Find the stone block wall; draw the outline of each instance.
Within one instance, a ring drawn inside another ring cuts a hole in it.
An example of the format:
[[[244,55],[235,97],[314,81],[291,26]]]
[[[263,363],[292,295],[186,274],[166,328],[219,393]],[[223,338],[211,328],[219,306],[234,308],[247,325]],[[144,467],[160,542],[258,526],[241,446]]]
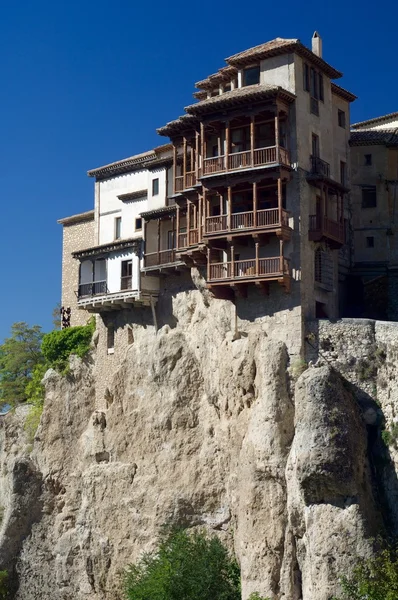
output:
[[[79,276],[79,261],[72,257],[72,253],[94,245],[94,210],[80,216],[72,217],[59,221],[63,226],[62,276],[62,306],[71,308],[71,325],[73,326],[86,324],[91,315],[87,311],[78,308],[76,292],[78,288]]]

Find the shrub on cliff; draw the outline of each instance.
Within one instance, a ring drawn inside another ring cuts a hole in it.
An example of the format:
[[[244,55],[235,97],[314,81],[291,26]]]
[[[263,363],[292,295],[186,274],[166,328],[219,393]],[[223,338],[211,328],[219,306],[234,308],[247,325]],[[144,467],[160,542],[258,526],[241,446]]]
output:
[[[188,533],[185,529],[173,529],[162,536],[157,550],[152,553],[147,553],[134,565],[129,566],[125,574],[125,591],[127,600],[199,600],[240,600],[241,596],[240,587],[240,572],[237,564],[217,537],[209,537],[203,532]]]
[[[42,351],[46,364],[48,368],[52,367],[62,372],[67,368],[69,356],[73,354],[82,358],[88,353],[92,336],[95,329],[95,321],[93,318],[86,326],[77,326],[54,331],[44,336],[42,343]]]
[[[13,406],[27,400],[27,396],[26,387],[32,378],[32,374],[36,366],[44,362],[44,358],[41,352],[41,342],[44,335],[41,330],[41,327],[36,325],[31,328],[26,322],[17,322],[12,325],[10,337],[6,338],[0,346],[0,403],[4,405],[8,404]]]
[[[398,600],[398,544],[389,545],[382,545],[381,549],[371,558],[366,560],[360,559],[354,569],[350,577],[342,576],[341,583],[343,593],[342,597],[332,599],[335,600]]]

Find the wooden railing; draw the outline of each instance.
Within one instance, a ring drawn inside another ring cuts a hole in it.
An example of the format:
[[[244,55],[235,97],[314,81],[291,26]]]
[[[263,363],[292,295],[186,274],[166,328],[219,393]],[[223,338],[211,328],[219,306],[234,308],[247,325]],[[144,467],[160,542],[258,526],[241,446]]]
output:
[[[122,276],[121,279],[121,290],[128,290],[132,289],[132,277],[131,275],[129,276]]]
[[[198,233],[198,229],[191,229],[193,230],[189,230],[189,234],[188,237],[189,241],[189,245],[194,245],[198,244],[198,238],[199,240]]]
[[[209,265],[209,280],[238,279],[242,278],[267,277],[272,278],[289,274],[289,260],[281,256],[269,258],[263,258],[225,262],[221,263],[213,263]]]
[[[241,213],[231,214],[231,230],[244,228],[247,229],[253,227],[253,218],[254,212],[243,212]]]
[[[227,231],[227,215],[220,215],[218,216],[206,217],[205,229],[205,233],[214,233],[218,232]]]
[[[241,229],[272,228],[272,227],[289,226],[289,215],[286,210],[282,209],[282,223],[280,223],[278,207],[271,209],[257,210],[256,215],[257,222],[255,226],[254,219],[255,219],[253,211],[231,214],[231,221],[230,228],[228,228],[228,215],[223,215],[212,217],[207,217],[205,223],[205,234],[211,234],[226,231],[233,231]]]
[[[184,188],[184,178],[183,176],[179,176],[174,178],[174,192],[181,192]]]
[[[325,216],[323,218],[319,215],[309,215],[309,232],[319,232],[319,234],[332,238],[343,243],[345,242],[345,233],[344,224],[333,220]]]
[[[163,265],[175,262],[176,258],[175,257],[175,249],[170,249],[168,250],[164,250],[157,252],[148,253],[144,255],[144,261],[145,267],[152,267],[160,265]]]
[[[185,233],[180,233],[178,236],[178,248],[186,248],[188,245],[188,235],[185,231]]]
[[[248,151],[233,153],[228,156],[228,170],[235,170],[241,168],[246,168],[251,166],[251,153],[252,152]]]
[[[255,148],[253,151],[253,162],[251,151],[247,151],[229,154],[227,161],[225,155],[213,158],[205,158],[203,162],[203,175],[208,175],[241,169],[266,165],[277,164],[290,165],[290,158],[288,150],[279,146],[273,146],[265,148]]]
[[[196,176],[194,171],[190,172],[187,172],[185,178],[185,188],[190,188],[196,185]]]

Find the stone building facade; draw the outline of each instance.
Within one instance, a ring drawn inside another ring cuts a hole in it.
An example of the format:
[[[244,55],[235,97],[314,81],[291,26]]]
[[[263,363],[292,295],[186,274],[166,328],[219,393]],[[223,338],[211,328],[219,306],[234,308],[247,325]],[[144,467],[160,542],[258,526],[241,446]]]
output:
[[[350,139],[352,182],[351,198],[352,212],[352,241],[351,304],[348,308],[352,316],[361,316],[381,319],[398,320],[398,232],[396,223],[397,219],[398,187],[398,112],[352,125],[351,140]]]
[[[71,310],[71,325],[85,325],[90,317],[90,313],[85,310],[80,310],[78,306],[78,300],[79,264],[74,258],[72,253],[86,248],[94,243],[94,231],[95,227],[94,214],[94,210],[61,219],[57,222],[63,226],[62,272],[62,298],[61,302],[62,306]]]

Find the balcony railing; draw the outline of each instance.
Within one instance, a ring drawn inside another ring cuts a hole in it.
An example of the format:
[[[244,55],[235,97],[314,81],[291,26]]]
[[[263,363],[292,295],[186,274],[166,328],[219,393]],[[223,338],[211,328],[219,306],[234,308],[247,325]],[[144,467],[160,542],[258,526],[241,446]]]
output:
[[[92,282],[89,283],[79,284],[78,293],[78,298],[88,297],[96,295],[108,294],[108,291],[106,279],[102,281]]]
[[[285,275],[289,275],[289,264],[288,260],[282,256],[277,257],[253,259],[246,260],[232,261],[220,263],[214,263],[209,265],[209,281],[230,279],[228,280],[251,278],[270,278],[281,277]]]
[[[205,158],[203,162],[203,175],[210,175],[230,171],[238,170],[244,168],[249,168],[277,164],[290,165],[290,160],[289,153],[286,149],[279,146],[273,146],[264,148],[257,148],[253,150],[253,159],[251,150],[229,154],[228,157],[224,156]]]
[[[345,241],[345,231],[344,224],[333,220],[325,216],[323,218],[319,215],[309,215],[309,228],[310,236],[316,234],[320,237],[325,236],[323,237],[331,238],[343,244]]]
[[[132,277],[131,275],[129,276],[122,276],[121,279],[121,290],[128,290],[132,289]]]
[[[326,178],[330,178],[330,164],[316,156],[310,156],[311,164],[311,174],[318,175]]]
[[[236,231],[243,229],[270,228],[274,228],[282,226],[289,227],[289,215],[286,210],[282,210],[282,223],[280,223],[279,210],[278,208],[269,209],[259,210],[254,213],[253,211],[231,214],[231,222],[228,229],[228,215],[222,215],[205,218],[205,235],[213,234],[221,232]]]
[[[197,182],[196,175],[197,174],[193,171],[185,173],[185,176],[176,176],[174,179],[174,192],[177,193],[182,191],[185,189],[191,188],[195,186]]]
[[[145,267],[152,267],[172,263],[176,261],[175,254],[175,249],[167,249],[169,250],[164,250],[157,252],[148,253],[144,255],[144,263]]]

